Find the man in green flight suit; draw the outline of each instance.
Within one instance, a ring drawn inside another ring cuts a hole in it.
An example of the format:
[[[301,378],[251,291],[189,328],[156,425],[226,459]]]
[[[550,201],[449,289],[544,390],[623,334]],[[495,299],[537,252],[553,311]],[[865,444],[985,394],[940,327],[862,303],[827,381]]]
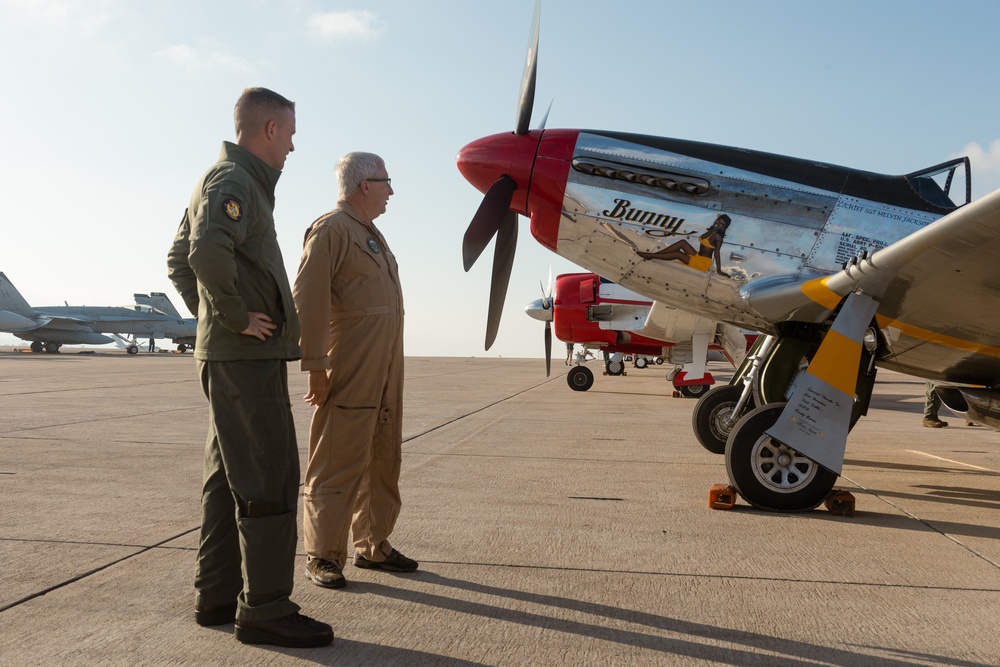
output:
[[[201,537],[197,556],[195,621],[203,626],[235,622],[235,636],[240,642],[302,647],[328,645],[334,638],[330,626],[299,614],[299,607],[290,600],[297,538],[297,501],[300,476],[298,450],[287,386],[287,361],[300,358],[299,324],[276,235],[273,214],[275,187],[288,153],[294,150],[295,116],[294,103],[263,87],[244,90],[235,107],[236,143],[224,142],[219,161],[206,172],[196,187],[168,256],[168,275],[190,310],[199,315],[195,355],[198,373],[209,404],[209,429],[205,455]]]

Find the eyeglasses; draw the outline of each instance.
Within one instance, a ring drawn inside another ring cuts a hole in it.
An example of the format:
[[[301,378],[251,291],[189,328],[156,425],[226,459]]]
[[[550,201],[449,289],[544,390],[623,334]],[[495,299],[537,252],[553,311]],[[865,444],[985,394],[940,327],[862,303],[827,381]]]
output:
[[[366,180],[370,182],[385,182],[390,188],[391,186],[391,178],[367,178],[363,180]]]

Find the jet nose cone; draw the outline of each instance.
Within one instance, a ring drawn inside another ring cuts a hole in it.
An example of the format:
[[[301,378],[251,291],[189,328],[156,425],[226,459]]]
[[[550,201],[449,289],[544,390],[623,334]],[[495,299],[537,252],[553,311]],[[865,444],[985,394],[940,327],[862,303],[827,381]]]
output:
[[[526,216],[527,195],[530,184],[530,177],[535,155],[541,135],[541,131],[533,131],[524,135],[518,135],[511,132],[492,135],[475,140],[460,149],[456,159],[458,168],[464,178],[480,191],[484,193],[502,176],[506,174],[514,180],[517,186],[510,208]]]
[[[551,302],[544,299],[538,299],[526,305],[525,310],[526,314],[536,320],[544,322],[552,322],[553,316]]]

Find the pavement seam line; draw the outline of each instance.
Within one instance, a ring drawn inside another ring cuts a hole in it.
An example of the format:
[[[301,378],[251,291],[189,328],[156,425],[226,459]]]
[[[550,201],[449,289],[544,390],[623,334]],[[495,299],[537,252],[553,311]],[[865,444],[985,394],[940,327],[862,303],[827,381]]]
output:
[[[486,410],[497,405],[549,383],[557,379],[553,377],[533,386],[527,388],[464,414],[434,426],[422,432],[403,439],[403,443],[407,443],[473,415]]]
[[[38,591],[6,605],[0,607],[0,613],[64,587],[77,582],[136,556],[161,547],[169,542],[191,533],[199,529],[195,528],[183,532],[154,544],[142,548],[137,551],[75,576],[67,580]]]
[[[970,553],[996,568],[1000,570],[1000,564],[992,560],[965,543],[937,528],[927,521],[890,501],[888,498],[882,496],[852,479],[842,475],[842,479],[847,480],[870,495],[923,525],[930,530],[953,542]]]

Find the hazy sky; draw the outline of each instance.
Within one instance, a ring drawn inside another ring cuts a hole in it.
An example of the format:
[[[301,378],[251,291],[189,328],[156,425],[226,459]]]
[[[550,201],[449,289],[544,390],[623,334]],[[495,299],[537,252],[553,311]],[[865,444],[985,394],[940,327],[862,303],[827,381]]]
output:
[[[461,237],[483,196],[462,179],[453,160],[461,146],[480,136],[512,130],[534,1],[426,0],[212,0],[0,0],[0,126],[5,130],[0,182],[3,205],[0,267],[32,305],[117,305],[130,303],[133,292],[166,291],[183,313],[184,307],[166,277],[165,255],[197,179],[217,158],[222,140],[233,140],[232,107],[244,86],[267,86],[296,101],[298,134],[277,189],[276,218],[287,270],[294,277],[305,227],[336,203],[335,162],[345,152],[364,149],[384,156],[396,192],[378,223],[399,260],[406,305],[406,352],[410,355],[542,356],[542,326],[522,313],[548,275],[577,269],[535,242],[523,217],[517,255],[498,341],[487,354],[483,350],[492,248],[467,275],[462,270]],[[612,129],[746,147],[886,173],[907,173],[967,153],[972,159],[974,198],[1000,186],[1000,88],[996,84],[1000,3],[993,0],[839,0],[835,2],[792,0],[630,0],[548,0],[543,3],[534,128],[551,101],[547,127]]]

